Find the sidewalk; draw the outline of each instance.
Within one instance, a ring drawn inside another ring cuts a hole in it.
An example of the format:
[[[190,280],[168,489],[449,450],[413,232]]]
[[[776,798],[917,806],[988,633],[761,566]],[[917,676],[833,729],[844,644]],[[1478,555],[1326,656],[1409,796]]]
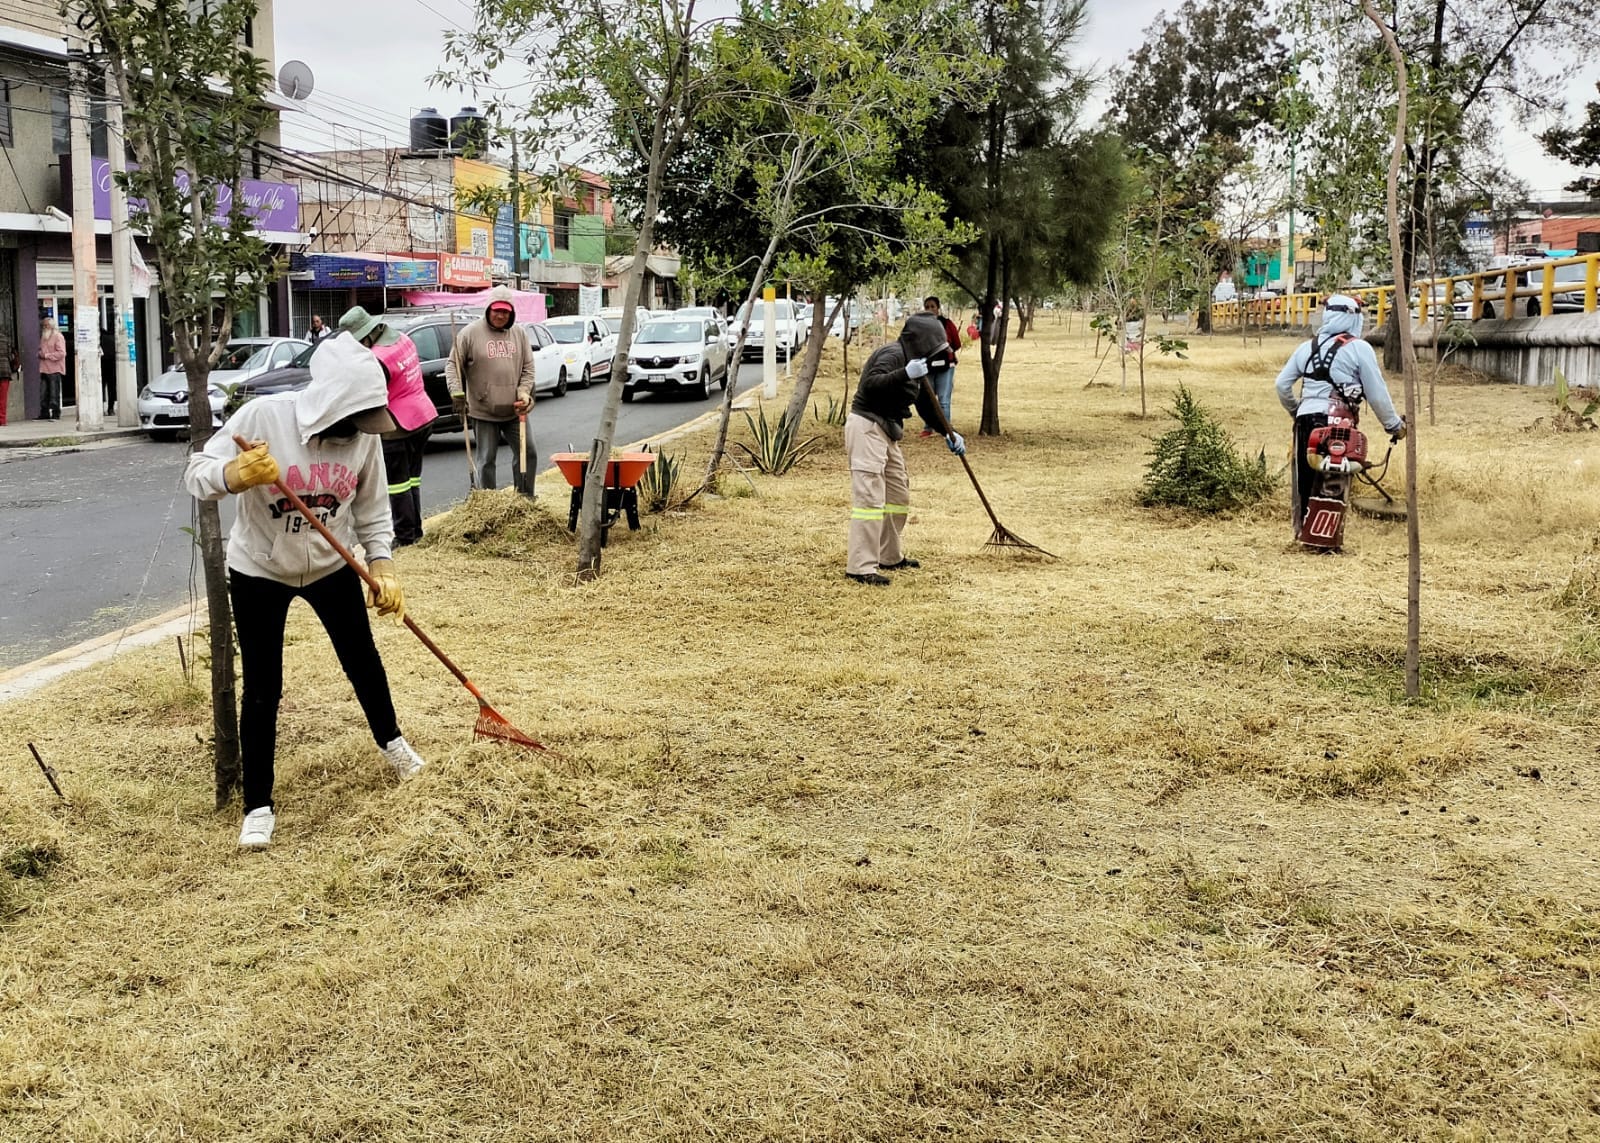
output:
[[[58,421],[26,420],[0,426],[0,449],[39,447],[48,441],[52,447],[66,447],[79,446],[95,442],[121,439],[132,440],[144,436],[144,429],[137,427],[122,428],[116,425],[114,419],[109,419],[105,429],[89,433],[78,433],[75,420],[64,418]]]

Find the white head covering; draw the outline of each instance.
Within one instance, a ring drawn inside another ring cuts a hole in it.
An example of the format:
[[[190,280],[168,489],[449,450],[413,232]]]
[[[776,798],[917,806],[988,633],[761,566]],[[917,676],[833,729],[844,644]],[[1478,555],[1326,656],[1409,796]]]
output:
[[[296,394],[295,413],[302,444],[339,421],[356,414],[387,407],[387,383],[383,369],[371,350],[363,346],[347,331],[321,343],[310,360],[311,379],[307,387]]]
[[[1362,332],[1363,320],[1359,300],[1347,295],[1335,294],[1329,297],[1325,304],[1324,315],[1320,331],[1324,335],[1333,336],[1344,334],[1360,336]]]

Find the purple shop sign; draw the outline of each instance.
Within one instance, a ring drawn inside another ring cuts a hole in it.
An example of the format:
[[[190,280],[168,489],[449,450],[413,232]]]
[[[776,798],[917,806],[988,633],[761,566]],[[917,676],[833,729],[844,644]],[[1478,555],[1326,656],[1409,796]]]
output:
[[[299,208],[297,188],[289,184],[247,179],[241,183],[241,194],[245,211],[254,221],[258,231],[297,231],[299,224]],[[112,176],[108,159],[92,158],[91,164],[94,216],[98,219],[109,219]],[[233,188],[221,187],[215,217],[219,219],[227,219],[233,207]],[[181,173],[176,177],[180,190],[187,192],[189,175]],[[143,200],[130,199],[130,211],[138,210]]]

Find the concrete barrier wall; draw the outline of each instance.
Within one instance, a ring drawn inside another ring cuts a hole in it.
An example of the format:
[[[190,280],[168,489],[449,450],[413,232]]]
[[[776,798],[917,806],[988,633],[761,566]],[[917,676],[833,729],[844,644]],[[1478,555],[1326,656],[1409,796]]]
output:
[[[1453,324],[1445,334],[1442,350],[1446,360],[1513,383],[1534,386],[1554,384],[1554,373],[1558,367],[1572,385],[1600,386],[1600,312],[1554,315],[1550,317],[1489,320]],[[1436,323],[1413,325],[1414,339],[1420,357],[1434,357],[1438,330]],[[1375,331],[1368,339],[1381,346],[1387,331]]]

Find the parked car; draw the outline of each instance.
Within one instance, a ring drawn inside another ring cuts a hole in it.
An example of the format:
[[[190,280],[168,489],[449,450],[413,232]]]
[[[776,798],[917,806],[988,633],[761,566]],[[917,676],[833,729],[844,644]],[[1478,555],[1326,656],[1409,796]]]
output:
[[[222,426],[229,392],[233,386],[273,369],[287,365],[308,345],[304,340],[288,338],[239,338],[229,342],[222,357],[210,372],[208,397],[211,406],[213,428]],[[190,424],[188,382],[181,368],[174,366],[141,390],[137,402],[140,425],[155,440],[171,440],[187,430]]]
[[[804,344],[809,331],[809,310],[801,317],[789,299],[777,299],[772,303],[775,342],[780,359],[796,354]],[[759,299],[754,305],[753,314],[744,345],[743,357],[758,359],[763,356],[767,302]],[[745,309],[741,307],[736,317],[730,322],[726,336],[730,350],[736,345],[739,330],[744,321]]]
[[[619,306],[603,307],[599,312],[599,316],[611,331],[620,332],[621,321],[624,314],[624,307]],[[642,305],[635,308],[635,331],[655,316],[653,311]]]
[[[1537,317],[1542,314],[1541,300],[1538,296],[1516,297],[1508,296],[1514,291],[1536,286],[1542,282],[1542,266],[1522,266],[1511,268],[1505,273],[1483,279],[1480,317],[1486,320],[1511,316]],[[1557,267],[1558,277],[1563,268]],[[1581,309],[1581,294],[1578,308]]]
[[[617,337],[604,320],[597,317],[566,316],[548,319],[543,325],[565,349],[564,360],[570,381],[586,389],[596,377],[609,378],[613,358],[617,344]]]
[[[834,317],[829,336],[844,337],[847,323],[851,336],[860,330],[862,322],[862,308],[858,302],[853,300],[846,303]],[[828,312],[832,313],[837,303],[837,299],[829,298],[826,303]]]
[[[567,362],[569,347],[557,341],[553,333],[541,323],[523,323],[534,353],[535,367],[535,396],[547,394],[559,397],[566,395],[572,379]]]
[[[623,401],[632,401],[638,390],[690,392],[701,399],[709,398],[713,381],[719,381],[725,390],[729,384],[730,352],[718,322],[712,318],[683,318],[675,316],[648,323],[639,331],[629,350],[628,376],[622,394]]]
[[[412,338],[417,347],[423,371],[425,389],[438,414],[432,429],[437,433],[462,431],[462,420],[453,410],[445,377],[445,370],[456,332],[464,328],[480,315],[469,311],[392,311],[382,316],[387,324]],[[248,400],[274,393],[302,390],[310,381],[310,361],[317,347],[302,344],[303,348],[289,365],[260,375],[235,388],[225,410],[229,416]]]
[[[302,349],[288,365],[269,370],[233,387],[229,394],[223,410],[224,417],[231,417],[244,403],[257,397],[303,389],[310,381],[310,359],[323,341]]]

